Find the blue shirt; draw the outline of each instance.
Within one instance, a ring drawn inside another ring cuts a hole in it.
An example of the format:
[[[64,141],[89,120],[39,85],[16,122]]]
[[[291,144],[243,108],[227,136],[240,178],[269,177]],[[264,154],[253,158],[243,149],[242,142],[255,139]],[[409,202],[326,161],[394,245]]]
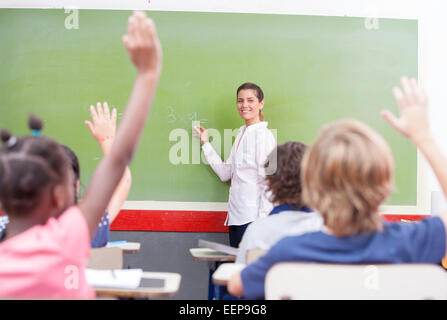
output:
[[[110,223],[107,210],[101,220],[98,226],[98,228],[92,240],[91,245],[92,248],[97,248],[106,246],[109,241],[110,227]],[[9,221],[8,217],[5,215],[0,216],[0,242],[4,234]]]
[[[352,236],[338,237],[319,231],[296,236],[287,237],[282,239],[263,256],[242,270],[241,275],[244,293],[244,297],[248,299],[263,299],[266,272],[277,262],[313,262],[346,264],[359,263],[431,263],[436,264],[440,263],[445,253],[446,236],[443,221],[438,217],[431,217],[416,223],[385,223],[383,232],[360,233]]]
[[[101,219],[101,220],[95,233],[91,242],[91,247],[94,248],[98,248],[106,246],[109,241],[110,235],[110,222],[107,210]]]
[[[279,213],[283,211],[295,211],[311,212],[313,211],[304,206],[300,207],[297,205],[282,204],[282,205],[275,206],[269,214],[269,215],[273,215]]]

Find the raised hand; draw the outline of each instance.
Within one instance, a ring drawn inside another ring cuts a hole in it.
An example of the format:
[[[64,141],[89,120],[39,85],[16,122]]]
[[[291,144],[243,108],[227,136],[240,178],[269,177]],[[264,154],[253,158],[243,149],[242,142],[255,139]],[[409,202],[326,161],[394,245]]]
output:
[[[113,141],[114,137],[115,137],[117,112],[115,108],[110,112],[107,102],[102,103],[98,102],[96,108],[92,105],[90,106],[90,110],[93,123],[87,120],[85,122],[90,131],[93,136],[98,142],[101,145],[108,140]]]
[[[122,181],[123,175],[135,153],[145,125],[152,103],[161,70],[161,47],[152,21],[146,18],[145,13],[134,13],[129,20],[129,33],[122,38],[130,57],[137,69],[137,73],[133,88],[126,108],[108,155],[100,161],[92,177],[82,200],[78,205],[85,218],[92,238],[118,184]],[[98,131],[92,124],[93,132],[95,139]],[[113,113],[109,120],[113,119]],[[96,113],[99,117],[97,108]],[[105,109],[103,105],[103,114]]]
[[[395,117],[390,111],[386,110],[381,112],[382,116],[398,131],[406,137],[410,138],[427,160],[436,176],[446,198],[447,198],[447,159],[430,133],[428,117],[428,100],[423,90],[419,88],[415,79],[409,79],[404,76],[401,80],[403,91],[396,87],[392,89],[399,108],[400,118]],[[444,212],[439,215],[443,222],[445,228],[447,228],[447,212]]]
[[[125,46],[132,61],[136,67],[139,73],[154,73],[158,74],[161,72],[162,58],[162,49],[155,29],[155,25],[152,19],[148,18],[144,12],[137,11],[128,19],[128,33],[122,37]]]
[[[205,128],[201,126],[195,126],[194,128],[193,135],[199,138],[200,139],[200,143],[203,144],[209,141],[208,131]]]
[[[393,93],[399,108],[400,117],[396,117],[389,110],[383,110],[381,114],[396,130],[406,137],[411,139],[416,144],[430,135],[428,116],[428,100],[424,91],[418,86],[417,82],[414,78],[410,79],[403,77],[401,79],[402,90],[398,87],[393,87]]]

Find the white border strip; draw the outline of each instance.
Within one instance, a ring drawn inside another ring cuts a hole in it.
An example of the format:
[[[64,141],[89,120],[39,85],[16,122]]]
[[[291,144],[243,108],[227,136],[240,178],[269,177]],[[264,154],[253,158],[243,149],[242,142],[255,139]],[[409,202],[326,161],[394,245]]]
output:
[[[228,212],[228,206],[227,202],[186,202],[164,201],[126,201],[122,208],[125,210],[150,210],[183,211],[207,211],[214,212],[221,211]],[[380,214],[397,215],[429,215],[429,211],[422,211],[417,208],[417,206],[382,206],[379,210]]]
[[[178,211],[228,211],[228,206],[227,202],[187,202],[165,201],[126,201],[121,209],[134,210],[165,210],[169,211],[173,210]]]
[[[428,5],[428,2],[406,0],[394,0],[392,5],[387,0],[361,1],[355,0],[333,1],[324,0],[304,1],[285,0],[281,1],[253,0],[240,1],[234,0],[192,0],[188,1],[176,0],[75,0],[68,1],[64,0],[3,0],[0,6],[4,8],[46,8],[59,9],[69,7],[74,7],[80,9],[136,10],[169,11],[208,12],[249,13],[272,14],[308,15],[331,16],[372,17],[406,19],[416,19],[420,17],[423,7]]]

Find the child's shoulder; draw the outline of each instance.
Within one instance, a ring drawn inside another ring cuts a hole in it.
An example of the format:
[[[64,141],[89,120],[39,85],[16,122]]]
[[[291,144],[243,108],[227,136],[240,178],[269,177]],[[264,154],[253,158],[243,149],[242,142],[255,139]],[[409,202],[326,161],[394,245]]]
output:
[[[299,248],[305,246],[318,247],[318,243],[327,243],[331,241],[334,237],[320,230],[317,231],[313,231],[300,234],[296,235],[292,235],[286,236],[279,240],[275,246],[280,250],[283,248],[285,249],[292,248]]]
[[[248,227],[251,231],[255,230],[259,231],[260,230],[266,231],[267,230],[273,231],[278,229],[282,230],[284,228],[284,224],[287,224],[289,226],[290,222],[294,220],[298,214],[289,214],[289,212],[282,212],[279,214],[271,214],[253,221]]]
[[[75,229],[80,227],[83,226],[87,227],[87,221],[86,221],[84,216],[78,206],[71,206],[65,210],[57,219],[53,220],[58,225],[65,225],[69,227],[71,230],[71,228],[75,228]]]
[[[436,216],[430,216],[419,221],[405,222],[386,222],[384,225],[385,232],[390,234],[401,233],[409,233],[417,231],[423,231],[429,229],[435,228],[439,228],[444,229],[444,225],[440,217]]]
[[[424,246],[430,243],[441,242],[439,243],[445,244],[446,231],[442,219],[437,216],[431,216],[418,221],[410,222],[389,222],[384,224],[384,231],[378,233],[380,238],[384,241],[394,241],[401,242],[404,244],[412,242],[413,246],[418,245]]]

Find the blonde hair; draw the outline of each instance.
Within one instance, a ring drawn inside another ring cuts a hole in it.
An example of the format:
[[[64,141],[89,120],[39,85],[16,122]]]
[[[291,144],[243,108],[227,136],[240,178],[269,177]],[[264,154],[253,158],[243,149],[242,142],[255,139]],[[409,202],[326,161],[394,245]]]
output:
[[[302,162],[302,171],[303,201],[310,207],[320,212],[326,225],[335,236],[346,236],[361,232],[382,230],[382,223],[378,211],[380,204],[387,199],[393,188],[393,172],[394,168],[391,150],[385,140],[377,133],[366,125],[358,121],[349,119],[336,122],[323,127],[316,141],[307,151]]]

